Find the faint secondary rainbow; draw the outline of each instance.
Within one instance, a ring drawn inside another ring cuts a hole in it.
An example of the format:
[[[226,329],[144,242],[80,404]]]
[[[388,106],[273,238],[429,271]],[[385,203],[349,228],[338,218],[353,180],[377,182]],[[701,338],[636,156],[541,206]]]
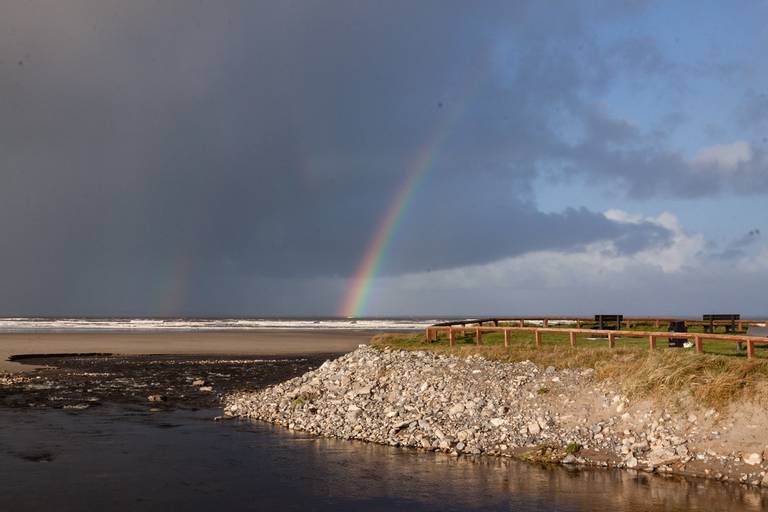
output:
[[[344,317],[354,317],[361,316],[365,310],[370,294],[373,280],[378,272],[411,201],[416,191],[433,164],[446,137],[458,116],[458,108],[445,117],[420,149],[410,165],[410,171],[399,187],[384,215],[381,219],[348,288],[338,314]]]

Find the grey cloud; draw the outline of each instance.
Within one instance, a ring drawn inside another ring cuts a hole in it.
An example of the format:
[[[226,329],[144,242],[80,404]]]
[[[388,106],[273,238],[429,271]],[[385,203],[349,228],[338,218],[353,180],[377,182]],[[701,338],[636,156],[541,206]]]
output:
[[[607,90],[617,74],[636,60],[653,67],[656,59],[649,46],[624,51],[621,64],[611,63],[587,26],[589,20],[572,1],[544,9],[539,2],[165,2],[71,2],[63,3],[11,2],[0,21],[0,229],[4,238],[0,264],[0,312],[70,311],[153,312],[162,301],[170,311],[267,307],[280,286],[270,279],[346,278],[354,271],[381,218],[421,153],[433,161],[396,234],[383,272],[391,274],[486,262],[535,250],[574,251],[596,240],[613,240],[623,253],[666,243],[670,234],[656,225],[619,225],[594,212],[574,209],[548,215],[537,210],[530,191],[533,179],[552,161],[599,179],[623,180],[632,195],[708,193],[718,178],[690,173],[679,155],[637,148],[638,131],[628,123],[595,112],[584,96]],[[590,136],[576,147],[564,142],[556,124],[561,114],[583,120]],[[496,41],[503,36],[512,41],[513,70],[502,71],[490,58]],[[201,297],[194,305],[163,298],[181,284],[187,288],[178,295]],[[444,132],[441,144],[429,146],[435,132]],[[339,292],[329,284],[326,303]]]

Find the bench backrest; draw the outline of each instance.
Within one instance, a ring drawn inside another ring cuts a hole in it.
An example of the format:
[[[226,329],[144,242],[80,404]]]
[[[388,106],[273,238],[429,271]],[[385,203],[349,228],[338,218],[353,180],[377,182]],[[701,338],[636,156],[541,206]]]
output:
[[[726,321],[730,320],[731,321],[740,319],[740,314],[703,314],[703,321]]]
[[[596,314],[598,315],[594,315],[594,320],[598,322],[602,320],[604,322],[614,322],[623,321],[623,315],[608,315]]]

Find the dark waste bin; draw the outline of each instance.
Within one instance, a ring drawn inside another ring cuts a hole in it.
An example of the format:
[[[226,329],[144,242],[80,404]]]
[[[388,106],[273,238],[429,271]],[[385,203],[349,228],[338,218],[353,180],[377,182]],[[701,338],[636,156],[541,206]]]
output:
[[[684,321],[674,320],[675,321],[670,321],[669,325],[668,332],[688,332],[687,326]],[[683,347],[685,342],[687,341],[687,338],[681,338],[669,337],[669,347]]]

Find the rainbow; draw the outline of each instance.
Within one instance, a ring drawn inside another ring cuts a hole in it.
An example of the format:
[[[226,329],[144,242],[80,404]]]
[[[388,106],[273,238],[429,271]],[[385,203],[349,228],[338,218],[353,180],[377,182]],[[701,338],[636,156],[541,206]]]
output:
[[[458,113],[454,110],[453,115],[447,115],[421,148],[409,166],[410,170],[398,189],[377,228],[371,240],[344,296],[343,301],[338,313],[343,317],[358,317],[363,315],[370,295],[373,281],[379,271],[384,258],[392,244],[393,240],[411,201],[424,178],[432,167],[446,136],[454,124]]]

